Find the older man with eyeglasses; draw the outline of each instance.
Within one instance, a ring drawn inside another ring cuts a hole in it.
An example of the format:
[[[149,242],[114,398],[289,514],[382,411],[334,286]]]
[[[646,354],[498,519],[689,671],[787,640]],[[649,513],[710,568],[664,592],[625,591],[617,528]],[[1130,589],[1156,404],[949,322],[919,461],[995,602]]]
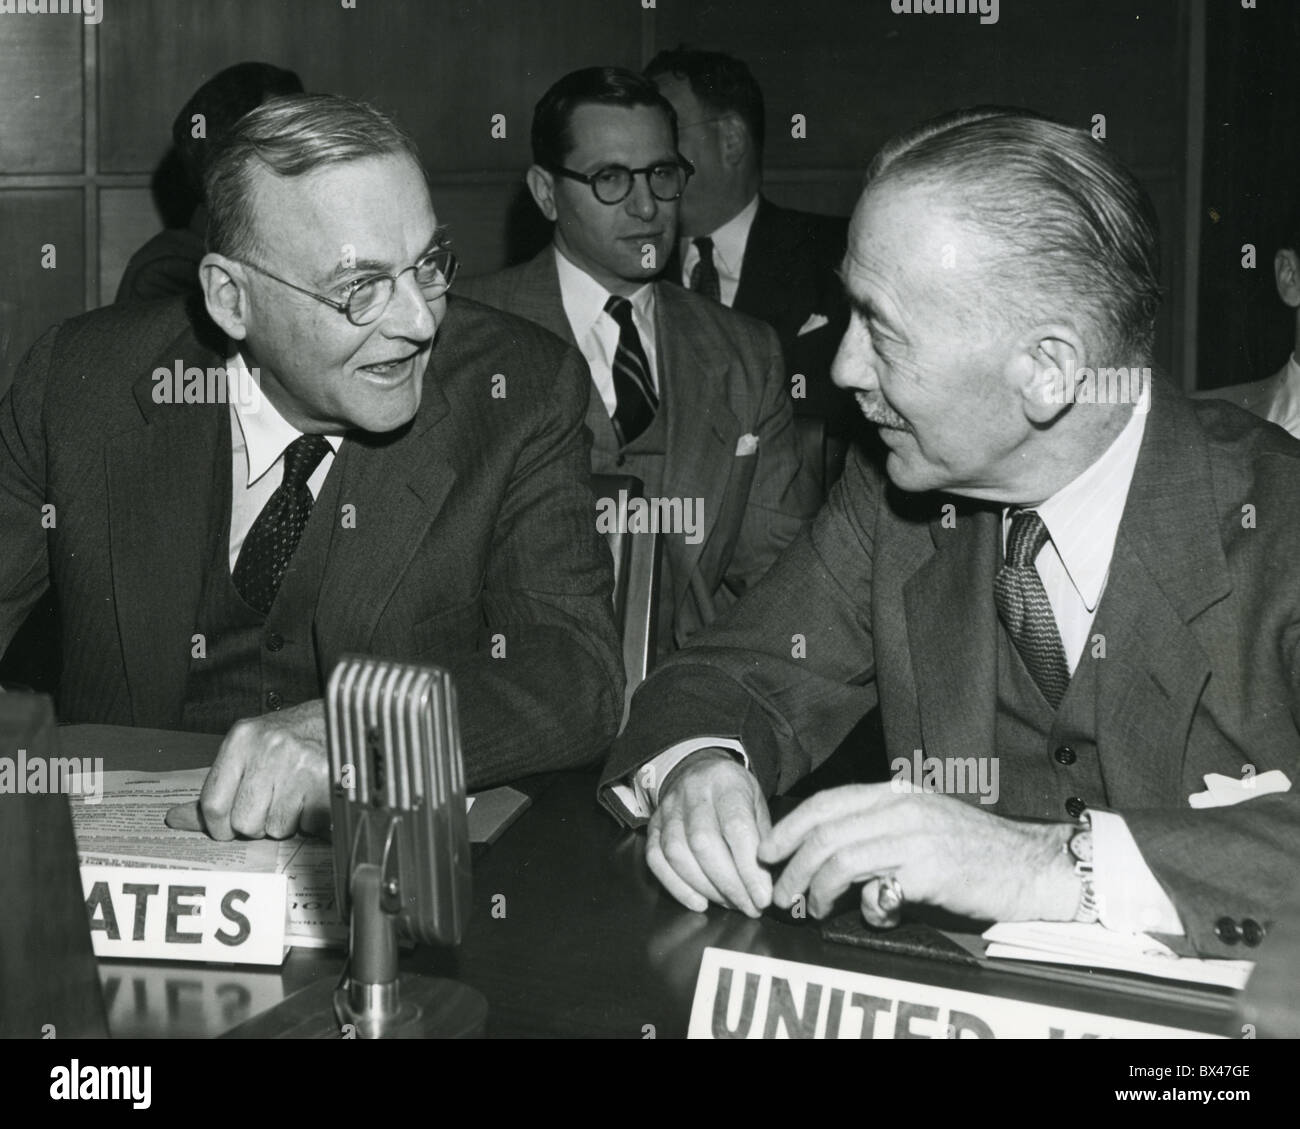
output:
[[[779,341],[771,328],[690,291],[657,284],[676,240],[679,201],[693,169],[677,149],[676,114],[651,81],[620,68],[596,67],[570,73],[553,85],[536,105],[532,127],[533,163],[526,181],[539,210],[554,224],[553,244],[527,264],[463,284],[463,292],[548,328],[581,350],[592,374],[587,422],[594,436],[593,471],[640,477],[650,498],[666,501],[659,512],[704,512],[697,528],[667,528],[658,635],[659,654],[669,653],[731,606],[762,575],[815,511],[820,499],[812,469],[801,464]]]
[[[588,762],[603,752],[619,721],[623,676],[612,612],[610,557],[593,525],[585,418],[588,377],[579,354],[530,324],[448,294],[458,264],[435,214],[414,142],[373,107],[331,96],[294,96],[268,102],[239,121],[207,169],[208,251],[200,266],[204,310],[174,302],[97,311],[53,328],[31,349],[0,412],[0,650],[47,587],[54,586],[64,622],[60,719],[226,734],[198,803],[172,810],[168,821],[226,839],[326,829],[329,825],[322,686],[337,658],[350,651],[447,666],[456,678],[469,786]]]

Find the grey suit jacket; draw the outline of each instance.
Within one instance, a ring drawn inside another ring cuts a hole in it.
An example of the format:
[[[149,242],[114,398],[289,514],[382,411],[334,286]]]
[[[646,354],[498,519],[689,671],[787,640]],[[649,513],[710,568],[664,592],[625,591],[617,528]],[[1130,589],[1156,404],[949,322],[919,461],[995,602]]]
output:
[[[530,324],[466,300],[452,298],[426,370],[421,407],[412,423],[386,436],[349,432],[329,473],[340,476],[340,499],[354,508],[355,528],[334,527],[312,627],[320,685],[345,651],[446,665],[456,678],[467,773],[472,786],[589,761],[605,751],[621,716],[623,673],[611,608],[610,554],[594,528],[585,413],[589,380],[581,356]],[[64,633],[60,720],[179,729],[206,554],[214,461],[229,439],[228,404],[157,404],[152,397],[154,368],[225,366],[221,347],[179,301],[102,309],[54,327],[32,347],[0,409],[0,650],[6,646],[28,610],[52,582],[59,601]],[[509,371],[510,396],[493,399],[492,376]],[[506,655],[492,656],[492,636],[504,635]]]
[[[1107,623],[1106,658],[1097,662],[1097,748],[1107,807],[1123,814],[1148,865],[1180,912],[1188,936],[1171,943],[1210,955],[1243,955],[1215,935],[1219,919],[1268,921],[1300,862],[1300,586],[1300,442],[1220,401],[1193,402],[1159,381],[1097,618]],[[744,601],[660,668],[638,692],[603,778],[602,790],[676,742],[700,735],[740,739],[767,794],[783,792],[825,759],[854,724],[878,702],[890,757],[991,755],[994,751],[998,623],[991,589],[999,556],[1000,510],[950,496],[902,494],[856,455],[818,517]],[[1045,755],[1020,771],[992,809],[1002,814],[1062,820],[1060,768]],[[1278,768],[1294,785],[1286,794],[1262,795],[1235,806],[1195,811],[1187,798],[1205,790],[1204,774],[1219,773],[1240,781],[1248,764],[1256,775]],[[941,506],[957,505],[956,528],[944,528]],[[791,638],[805,639],[804,657],[792,658]]]
[[[771,328],[678,287],[658,285],[656,306],[658,365],[667,420],[664,497],[704,498],[704,538],[693,546],[677,535],[666,540],[676,587],[671,593],[675,637],[679,642],[714,619],[754,584],[817,509],[819,500],[813,474],[801,464],[779,346]],[[528,263],[489,276],[456,284],[464,294],[537,323],[571,344],[575,341],[563,306],[553,249],[549,247]],[[595,385],[589,382],[588,428],[612,434],[609,417]],[[757,438],[756,454],[737,454],[738,444],[746,434]]]

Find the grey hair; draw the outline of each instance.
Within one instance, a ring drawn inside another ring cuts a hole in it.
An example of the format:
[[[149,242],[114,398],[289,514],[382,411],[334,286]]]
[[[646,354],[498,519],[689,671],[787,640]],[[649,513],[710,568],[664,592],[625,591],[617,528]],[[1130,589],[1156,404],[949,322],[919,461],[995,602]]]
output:
[[[1006,249],[992,267],[1009,306],[1025,316],[1068,315],[1083,320],[1094,338],[1087,343],[1113,357],[1149,362],[1153,350],[1155,317],[1161,300],[1158,220],[1149,196],[1131,173],[1088,133],[1024,110],[984,107],[953,112],[926,122],[887,142],[872,161],[867,174],[868,187],[894,180],[914,181],[944,190],[954,211]]]
[[[208,208],[207,249],[234,258],[248,257],[258,245],[251,197],[253,169],[259,165],[282,177],[299,177],[331,164],[373,157],[408,155],[424,171],[415,141],[392,119],[372,105],[334,95],[312,94],[273,98],[241,117],[215,149],[204,179],[204,193]]]

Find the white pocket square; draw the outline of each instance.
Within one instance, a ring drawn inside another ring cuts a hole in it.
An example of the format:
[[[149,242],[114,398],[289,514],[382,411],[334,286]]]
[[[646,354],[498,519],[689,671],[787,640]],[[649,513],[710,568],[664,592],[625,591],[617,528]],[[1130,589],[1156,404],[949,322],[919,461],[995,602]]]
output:
[[[739,457],[752,455],[757,451],[759,443],[758,436],[752,433],[748,433],[741,436],[738,441],[736,446],[735,455]]]
[[[813,313],[808,318],[799,330],[797,336],[801,336],[812,332],[828,324],[829,320],[826,316]]]
[[[1285,774],[1279,770],[1273,769],[1260,774],[1237,778],[1215,773],[1203,775],[1206,791],[1189,795],[1188,802],[1192,808],[1201,809],[1230,806],[1262,795],[1290,791],[1291,783]]]

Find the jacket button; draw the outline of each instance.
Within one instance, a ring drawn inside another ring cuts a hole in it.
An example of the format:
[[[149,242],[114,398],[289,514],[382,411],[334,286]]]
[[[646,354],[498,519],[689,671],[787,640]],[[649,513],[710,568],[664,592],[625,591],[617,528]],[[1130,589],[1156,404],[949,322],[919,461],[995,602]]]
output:
[[[1241,921],[1240,930],[1241,937],[1246,946],[1257,947],[1263,939],[1266,931],[1255,919],[1246,918]]]
[[[277,711],[281,708],[283,701],[281,694],[275,691],[269,691],[266,695],[265,701],[268,708],[273,711]]]
[[[1082,798],[1076,797],[1070,797],[1065,802],[1065,810],[1070,817],[1076,819],[1086,810],[1087,806],[1086,802]]]
[[[1077,759],[1077,754],[1069,745],[1063,745],[1055,749],[1053,756],[1056,762],[1062,765],[1067,766],[1074,764]]]
[[[266,637],[265,644],[268,650],[272,652],[278,652],[284,647],[284,639],[279,633],[272,631]]]
[[[1215,923],[1215,934],[1224,944],[1233,945],[1240,940],[1242,935],[1237,923],[1233,918],[1224,916]]]

